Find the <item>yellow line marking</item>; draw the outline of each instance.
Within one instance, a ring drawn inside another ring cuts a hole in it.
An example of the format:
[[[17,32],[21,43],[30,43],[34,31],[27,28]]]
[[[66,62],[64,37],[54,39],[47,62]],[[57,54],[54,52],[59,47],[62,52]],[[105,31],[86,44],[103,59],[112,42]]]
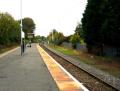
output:
[[[69,73],[59,64],[47,53],[38,45],[37,46],[38,50],[42,57],[44,61],[47,66],[47,67],[56,83],[57,84],[60,91],[90,91],[86,88],[78,81]]]

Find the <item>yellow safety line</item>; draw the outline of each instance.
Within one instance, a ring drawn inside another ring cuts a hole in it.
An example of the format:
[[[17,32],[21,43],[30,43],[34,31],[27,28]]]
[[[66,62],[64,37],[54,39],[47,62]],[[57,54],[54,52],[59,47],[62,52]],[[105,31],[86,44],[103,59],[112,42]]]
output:
[[[75,79],[70,78],[72,77],[67,74],[66,73],[64,70],[64,68],[62,68],[58,65],[61,65],[59,64],[47,53],[38,45],[37,46],[38,50],[44,61],[47,66],[47,67],[56,83],[57,84],[60,91],[84,91],[88,91],[85,87],[85,90],[84,89],[83,87],[82,89],[83,84],[82,86],[75,81],[73,80]]]

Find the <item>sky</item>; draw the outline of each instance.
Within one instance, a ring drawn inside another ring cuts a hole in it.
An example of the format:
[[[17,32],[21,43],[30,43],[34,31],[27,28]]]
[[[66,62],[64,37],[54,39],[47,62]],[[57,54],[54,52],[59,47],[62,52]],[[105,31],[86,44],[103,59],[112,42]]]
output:
[[[79,22],[81,22],[81,19],[85,9],[87,2],[87,0],[22,0],[22,17],[29,17],[33,19],[36,25],[35,35],[46,36],[53,30],[51,29],[55,29],[60,32],[61,32],[66,36],[73,34],[76,27]],[[20,7],[20,0],[0,0],[0,12],[8,12],[10,14],[17,20],[21,18]]]

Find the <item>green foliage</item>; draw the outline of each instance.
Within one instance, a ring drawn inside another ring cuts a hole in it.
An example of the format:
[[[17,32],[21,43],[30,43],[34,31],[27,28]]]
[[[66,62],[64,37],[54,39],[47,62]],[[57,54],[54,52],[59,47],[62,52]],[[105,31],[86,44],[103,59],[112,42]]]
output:
[[[63,33],[59,32],[57,32],[54,28],[52,32],[51,31],[47,38],[49,42],[53,43],[57,45],[59,45],[63,42],[65,37],[64,37]]]
[[[42,43],[47,42],[47,41],[46,37],[38,35],[34,37],[34,42],[38,43]]]
[[[83,16],[82,23],[83,30],[85,42],[89,45],[97,45],[101,44],[102,40],[101,39],[101,30],[100,32],[101,28],[100,30],[102,24],[103,18],[102,14],[103,14],[102,10],[103,8],[103,4],[105,3],[102,3],[106,0],[98,0],[100,1],[94,0],[88,0],[88,4],[86,8],[85,12]]]
[[[65,54],[66,55],[73,56],[74,55],[78,55],[79,53],[75,50],[63,47],[59,46],[51,46],[52,48]]]
[[[4,47],[9,46],[16,43],[20,43],[20,33],[21,35],[20,30],[20,21],[18,21],[14,20],[14,19],[10,14],[6,13],[0,13],[0,48]],[[23,21],[23,29],[26,34],[29,32],[29,33],[33,33],[35,28],[35,25],[32,19],[30,18],[24,18]]]
[[[72,42],[73,48],[76,48],[76,44],[79,43],[80,43],[80,36],[77,34],[75,34],[71,36],[70,40],[71,44]]]
[[[117,41],[120,41],[120,20],[119,22],[120,18],[120,7],[119,9],[120,5],[120,0],[98,0],[100,1],[96,0],[88,0],[88,2],[84,15],[83,13],[82,25],[83,31],[83,35],[84,39],[87,44],[88,50],[89,52],[94,46],[98,47],[102,47],[103,45],[107,45],[116,47],[120,47],[120,43]]]
[[[83,44],[84,43],[83,36],[83,32],[82,25],[79,23],[76,28],[75,31],[75,33],[70,37],[70,41],[72,44],[73,48],[76,48],[77,43],[82,43]]]
[[[23,30],[25,34],[25,37],[28,38],[27,35],[27,33],[33,33],[35,29],[35,25],[34,21],[30,18],[26,17],[28,18],[24,18],[22,21],[23,25]]]
[[[104,44],[113,46],[118,47],[120,47],[120,43],[117,41],[120,41],[120,0],[108,0],[110,1],[106,1],[106,4],[104,10],[103,8],[103,12],[105,12],[104,16],[104,20],[102,24],[101,30],[103,35],[104,40],[103,41]]]
[[[14,43],[18,43],[20,40],[20,27],[19,22],[14,20],[14,19],[10,14],[6,13],[0,13],[0,46],[3,47],[1,46],[6,46],[11,44]]]
[[[79,35],[81,37],[79,38],[84,38],[83,35],[83,31],[82,26],[79,22],[75,30],[75,34]]]
[[[64,41],[65,42],[70,42],[70,39],[72,35],[68,35],[70,36],[65,36]]]
[[[38,42],[37,43],[41,42],[41,37],[39,35],[34,37],[34,42]]]

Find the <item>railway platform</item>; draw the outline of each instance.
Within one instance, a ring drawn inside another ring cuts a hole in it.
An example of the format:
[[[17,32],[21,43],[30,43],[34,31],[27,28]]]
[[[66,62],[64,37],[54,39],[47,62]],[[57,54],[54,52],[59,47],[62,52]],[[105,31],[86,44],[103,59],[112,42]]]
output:
[[[87,88],[82,85],[82,83],[81,83],[76,79],[68,72],[66,71],[68,70],[66,70],[58,63],[45,51],[38,45],[37,46],[38,50],[44,61],[47,66],[47,67],[56,83],[60,91],[89,91]]]
[[[23,56],[20,56],[20,48],[17,48],[9,52],[0,55],[0,91],[88,91],[88,89],[86,88],[78,81],[71,75],[59,64],[47,53],[38,45],[34,44],[33,43],[31,48],[27,48]]]

